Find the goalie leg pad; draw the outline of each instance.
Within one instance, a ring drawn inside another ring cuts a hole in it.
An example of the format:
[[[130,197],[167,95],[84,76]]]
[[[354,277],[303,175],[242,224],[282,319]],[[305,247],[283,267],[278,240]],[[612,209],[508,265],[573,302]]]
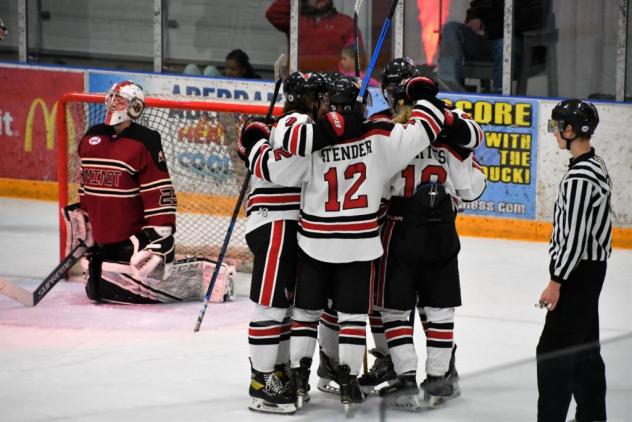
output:
[[[63,208],[61,212],[66,226],[66,244],[64,253],[66,256],[76,247],[80,240],[84,241],[85,245],[89,247],[94,246],[94,243],[91,226],[87,212],[80,209],[79,203],[74,203]]]

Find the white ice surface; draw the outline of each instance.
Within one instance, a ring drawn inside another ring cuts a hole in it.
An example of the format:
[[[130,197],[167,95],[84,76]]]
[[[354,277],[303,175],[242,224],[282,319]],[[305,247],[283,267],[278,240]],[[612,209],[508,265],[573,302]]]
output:
[[[80,282],[60,282],[38,306],[29,309],[0,294],[0,421],[261,421],[281,418],[247,411],[249,374],[247,332],[251,304],[248,298],[249,274],[238,274],[237,301],[226,304],[210,304],[200,333],[192,333],[201,304],[128,306],[94,305],[86,298]],[[458,309],[456,322],[457,360],[463,395],[442,408],[416,414],[386,410],[386,420],[481,421],[534,421],[537,396],[534,356],[545,313],[533,306],[547,280],[547,244],[463,237],[460,261],[464,306]],[[54,203],[0,198],[0,275],[32,290],[52,270],[58,259],[56,207]],[[601,301],[601,330],[604,356],[608,372],[608,408],[610,421],[632,421],[632,340],[610,341],[631,332],[632,252],[618,249],[613,252]],[[336,397],[313,390],[311,402],[300,412],[283,420],[314,421],[344,420],[344,413]],[[372,398],[357,411],[355,419],[371,421],[380,419],[379,398]],[[420,357],[419,374],[423,374],[424,346],[418,333],[416,341]],[[315,386],[316,356],[311,384]]]

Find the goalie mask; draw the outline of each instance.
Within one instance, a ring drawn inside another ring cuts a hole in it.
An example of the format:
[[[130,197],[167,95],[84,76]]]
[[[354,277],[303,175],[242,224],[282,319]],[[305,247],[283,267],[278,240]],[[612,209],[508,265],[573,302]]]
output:
[[[144,110],[145,106],[144,101],[144,94],[141,86],[131,81],[123,81],[114,84],[107,93],[105,101],[106,109],[106,115],[104,121],[106,125],[114,126],[129,120],[135,120],[139,118]]]

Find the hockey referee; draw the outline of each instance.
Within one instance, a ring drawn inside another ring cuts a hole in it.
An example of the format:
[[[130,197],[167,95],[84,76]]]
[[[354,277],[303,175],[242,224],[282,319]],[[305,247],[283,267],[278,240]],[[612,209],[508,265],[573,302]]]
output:
[[[539,305],[547,308],[546,321],[537,347],[538,421],[565,421],[572,395],[577,403],[575,421],[606,421],[605,397],[606,393],[605,366],[600,353],[598,303],[606,272],[607,260],[611,252],[611,194],[612,184],[603,159],[596,154],[590,140],[599,122],[597,110],[592,104],[584,100],[571,99],[556,104],[549,121],[549,131],[554,133],[560,149],[567,149],[571,155],[569,167],[560,184],[554,211],[553,231],[550,243],[550,281],[541,294]]]

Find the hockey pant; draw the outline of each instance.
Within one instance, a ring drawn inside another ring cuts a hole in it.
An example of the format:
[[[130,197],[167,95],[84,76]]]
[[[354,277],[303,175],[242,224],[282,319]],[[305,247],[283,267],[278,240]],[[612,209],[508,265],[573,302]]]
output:
[[[251,363],[253,368],[259,372],[268,373],[272,372],[276,364],[284,364],[290,362],[289,350],[291,321],[289,316],[290,312],[290,308],[277,308],[264,306],[256,303],[253,316],[249,326],[248,335]]]
[[[349,314],[338,311],[339,337],[338,335],[340,365],[349,365],[351,374],[358,375],[361,371],[366,343],[365,331],[366,327],[366,314]],[[294,308],[292,315],[293,322],[290,342],[291,366],[295,368],[300,366],[300,360],[306,357],[312,359],[316,346],[318,323],[323,310],[311,310]]]

